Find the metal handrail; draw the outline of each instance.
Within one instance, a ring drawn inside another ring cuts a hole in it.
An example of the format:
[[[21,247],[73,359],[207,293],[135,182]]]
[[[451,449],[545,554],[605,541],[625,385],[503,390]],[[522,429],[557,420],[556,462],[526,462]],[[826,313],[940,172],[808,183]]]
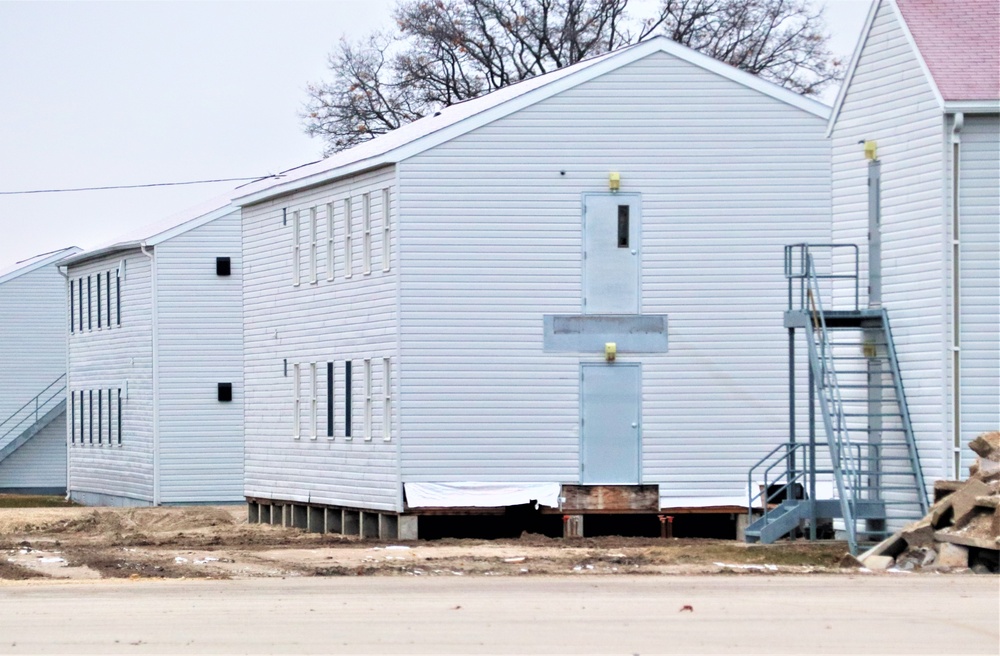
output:
[[[855,244],[815,243],[798,243],[784,246],[784,274],[788,282],[788,310],[807,310],[807,290],[811,276],[808,264],[815,261],[811,251],[820,250],[828,250],[832,258],[837,249],[847,249],[853,253],[853,273],[843,274],[816,274],[813,266],[813,276],[818,280],[854,280],[854,311],[859,309],[860,263],[859,247]],[[795,291],[798,291],[798,306],[795,305]]]
[[[789,462],[795,452],[808,445],[798,443],[781,443],[752,466],[748,472],[747,488],[748,492],[748,523],[753,521],[753,508],[756,501],[760,500],[764,519],[767,521],[770,501],[784,493],[788,499],[788,489],[801,479],[805,479],[807,471],[801,471],[793,474],[792,469],[786,469],[771,482],[769,478],[770,472],[784,462]],[[753,493],[754,472],[783,449],[784,453],[763,471],[763,489],[756,494]],[[767,493],[772,484],[781,486],[773,494]],[[782,478],[787,478],[787,482],[781,483]]]
[[[0,423],[0,431],[6,425],[18,418],[19,415],[23,415],[0,435],[0,445],[4,444],[9,436],[18,431],[30,419],[32,424],[37,423],[42,416],[49,410],[52,400],[61,397],[66,389],[66,374],[64,373],[46,387],[34,397],[15,411]],[[61,385],[47,396],[45,395],[61,383]]]
[[[819,397],[826,430],[831,439],[830,443],[834,465],[834,475],[843,510],[845,527],[851,552],[856,553],[856,528],[854,518],[854,492],[857,488],[855,481],[861,474],[860,449],[858,449],[858,462],[851,468],[852,446],[848,429],[843,400],[832,358],[832,347],[825,319],[819,285],[819,278],[816,274],[815,263],[806,245],[807,294],[808,306],[814,330],[820,334],[820,350],[816,355],[821,392]],[[811,349],[814,341],[809,339]]]
[[[748,501],[747,507],[748,525],[753,522],[754,503],[759,502],[763,519],[766,524],[771,509],[769,507],[773,500],[784,494],[786,500],[794,497],[792,486],[801,480],[807,484],[809,476],[837,475],[837,471],[833,468],[829,469],[812,468],[794,473],[788,468],[772,480],[769,476],[770,472],[783,463],[789,461],[792,455],[800,449],[804,450],[810,445],[803,443],[786,442],[778,445],[750,468],[747,479]],[[755,494],[753,490],[755,471],[780,452],[782,452],[763,472],[762,489]],[[852,474],[854,479],[853,489],[861,489],[863,472],[861,470],[854,470]],[[850,445],[857,454],[853,457],[859,462],[865,457],[862,453],[862,445]],[[777,486],[773,493],[769,491],[772,486]],[[787,477],[787,482],[780,482]],[[872,457],[869,453],[868,458]]]

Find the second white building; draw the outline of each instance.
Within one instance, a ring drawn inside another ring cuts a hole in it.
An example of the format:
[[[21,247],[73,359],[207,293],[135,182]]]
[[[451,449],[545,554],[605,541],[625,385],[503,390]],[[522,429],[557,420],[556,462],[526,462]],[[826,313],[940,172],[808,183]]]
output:
[[[242,324],[240,213],[225,202],[209,204],[140,231],[108,246],[76,255],[61,262],[68,276],[67,300],[70,323],[67,393],[68,495],[77,502],[102,505],[147,505],[232,502],[243,498]]]
[[[623,485],[646,513],[671,508],[735,511],[747,504],[747,469],[787,436],[788,415],[788,341],[781,317],[788,306],[781,251],[786,243],[830,241],[830,146],[824,137],[828,108],[664,39],[655,39],[455,106],[242,195],[243,227],[247,441],[246,482],[252,514],[292,506],[292,524],[314,527],[328,507],[349,509],[333,523],[362,520],[361,532],[393,535],[396,516],[443,508],[500,507],[537,501],[547,507],[586,505],[595,486]],[[607,502],[601,510],[637,510]]]

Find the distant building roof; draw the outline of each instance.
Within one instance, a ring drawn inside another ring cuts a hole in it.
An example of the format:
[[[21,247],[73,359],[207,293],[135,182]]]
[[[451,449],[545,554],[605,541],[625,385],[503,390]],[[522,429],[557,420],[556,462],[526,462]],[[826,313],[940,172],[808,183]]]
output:
[[[85,261],[115,253],[139,248],[144,243],[148,246],[154,246],[173,237],[198,227],[235,210],[230,201],[232,195],[231,191],[161,220],[139,227],[112,241],[89,250],[77,253],[60,261],[60,265],[75,265]]]
[[[900,12],[944,100],[949,101],[1000,100],[1000,0],[895,0]]]
[[[55,263],[75,253],[79,253],[81,249],[77,247],[73,246],[46,253],[40,254],[19,262],[9,267],[0,270],[0,284],[8,281],[35,270]]]

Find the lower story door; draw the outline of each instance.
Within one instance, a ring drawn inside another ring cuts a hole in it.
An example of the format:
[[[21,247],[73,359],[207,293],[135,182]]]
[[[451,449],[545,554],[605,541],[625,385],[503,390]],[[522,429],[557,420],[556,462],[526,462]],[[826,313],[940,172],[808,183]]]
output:
[[[641,438],[641,368],[639,364],[582,364],[581,369],[581,459],[580,476],[582,485],[621,484],[640,485]]]

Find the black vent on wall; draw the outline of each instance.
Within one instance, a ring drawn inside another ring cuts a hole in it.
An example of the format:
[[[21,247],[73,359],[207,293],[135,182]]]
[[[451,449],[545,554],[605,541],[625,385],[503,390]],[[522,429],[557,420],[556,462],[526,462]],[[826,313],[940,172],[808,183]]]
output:
[[[218,383],[218,401],[223,402],[231,402],[233,397],[232,396],[232,383]]]
[[[216,271],[218,276],[231,276],[231,257],[216,257]]]

